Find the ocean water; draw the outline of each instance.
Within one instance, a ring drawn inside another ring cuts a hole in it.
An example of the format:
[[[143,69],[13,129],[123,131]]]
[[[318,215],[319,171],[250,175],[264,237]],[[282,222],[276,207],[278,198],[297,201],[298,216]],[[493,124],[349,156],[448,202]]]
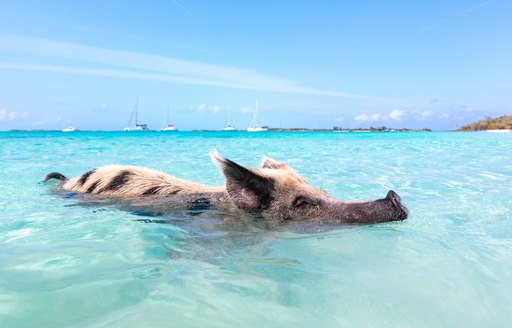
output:
[[[0,327],[510,327],[512,319],[512,134],[469,133],[237,133],[11,132],[0,132]],[[269,227],[260,219],[238,219],[220,211],[178,212],[156,217],[128,211],[114,204],[91,204],[55,191],[55,185],[40,183],[44,175],[54,170],[73,177],[103,164],[118,163],[152,167],[183,178],[211,185],[222,185],[223,177],[207,155],[214,147],[222,155],[244,165],[257,166],[264,155],[287,162],[312,183],[340,199],[374,199],[384,197],[389,188],[395,190],[412,213],[406,221],[362,226],[315,227],[303,230],[296,226]]]

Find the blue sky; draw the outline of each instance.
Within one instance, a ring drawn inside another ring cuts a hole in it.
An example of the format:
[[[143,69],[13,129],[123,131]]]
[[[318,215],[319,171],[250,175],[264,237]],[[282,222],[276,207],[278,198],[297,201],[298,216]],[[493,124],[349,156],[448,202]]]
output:
[[[121,130],[126,127],[137,98],[139,96],[139,120],[157,130],[166,124],[166,110],[170,108],[171,121],[181,129],[219,129],[224,126],[228,109],[231,113],[231,123],[241,129],[247,128],[257,99],[259,103],[258,122],[273,127],[331,128],[335,125],[350,128],[376,126],[423,128],[446,130],[489,116],[512,114],[512,2],[503,0],[401,1],[200,1],[196,0],[140,1],[3,1],[0,25],[0,130],[19,129],[60,129],[72,124],[83,130]]]

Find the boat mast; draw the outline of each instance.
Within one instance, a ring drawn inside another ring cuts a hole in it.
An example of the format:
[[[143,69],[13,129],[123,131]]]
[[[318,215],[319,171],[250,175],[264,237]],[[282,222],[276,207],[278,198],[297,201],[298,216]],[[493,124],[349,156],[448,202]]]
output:
[[[139,99],[138,95],[137,98],[135,106],[135,122],[136,124],[134,125],[138,126],[138,97]]]
[[[258,127],[257,120],[258,104],[258,100],[256,100],[256,104],[254,113],[253,114],[253,126],[254,128]]]

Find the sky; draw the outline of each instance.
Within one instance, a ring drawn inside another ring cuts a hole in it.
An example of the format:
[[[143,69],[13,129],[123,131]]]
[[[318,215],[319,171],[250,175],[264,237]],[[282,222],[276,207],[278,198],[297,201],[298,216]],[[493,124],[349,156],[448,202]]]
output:
[[[277,0],[243,1],[217,0],[113,1],[1,0],[2,18],[0,22],[0,129],[59,130],[71,124],[81,130],[122,130],[127,127],[138,98],[138,119],[155,130],[167,125],[167,118],[181,130],[224,128],[229,111],[232,125],[239,129],[246,129],[258,102],[258,124],[279,128],[379,127],[450,130],[483,118],[512,114],[512,0],[359,1],[293,1]]]

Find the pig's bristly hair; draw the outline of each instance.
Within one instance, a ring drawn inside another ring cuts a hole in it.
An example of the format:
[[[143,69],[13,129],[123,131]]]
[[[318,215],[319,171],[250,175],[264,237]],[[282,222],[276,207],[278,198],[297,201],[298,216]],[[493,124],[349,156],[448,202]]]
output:
[[[108,165],[87,172],[80,176],[68,180],[64,185],[64,189],[72,190],[77,192],[106,195],[111,196],[141,196],[158,195],[162,196],[183,193],[218,192],[224,189],[221,187],[210,187],[200,184],[180,179],[153,169],[133,166],[112,165]]]

